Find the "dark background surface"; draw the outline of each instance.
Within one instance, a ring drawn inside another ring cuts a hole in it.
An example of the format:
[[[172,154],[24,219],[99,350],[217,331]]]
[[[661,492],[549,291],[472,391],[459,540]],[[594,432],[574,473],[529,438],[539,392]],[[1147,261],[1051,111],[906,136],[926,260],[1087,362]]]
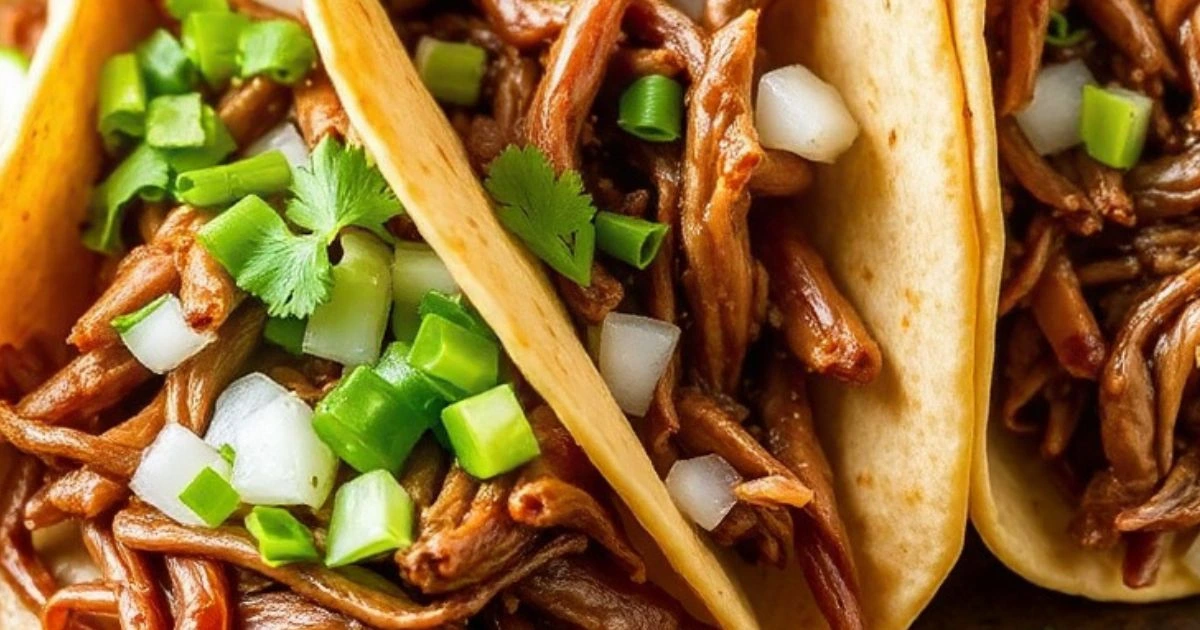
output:
[[[914,630],[985,629],[1048,630],[1080,630],[1200,629],[1200,597],[1158,604],[1136,606],[1093,602],[1046,591],[1029,584],[1003,567],[985,548],[973,530],[968,533],[962,557],[934,600],[913,626]]]

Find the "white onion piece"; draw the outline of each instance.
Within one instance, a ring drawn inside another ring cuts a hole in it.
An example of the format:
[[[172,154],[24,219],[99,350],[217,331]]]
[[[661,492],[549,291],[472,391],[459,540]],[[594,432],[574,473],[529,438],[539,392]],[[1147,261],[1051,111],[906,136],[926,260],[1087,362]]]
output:
[[[1077,59],[1064,63],[1044,66],[1039,72],[1032,100],[1025,108],[1015,114],[1016,121],[1035,150],[1042,155],[1052,154],[1077,145],[1082,141],[1079,133],[1083,86],[1096,83],[1092,74],[1083,61]]]
[[[204,521],[179,500],[179,496],[205,467],[210,468],[227,481],[230,476],[230,465],[218,452],[189,430],[178,424],[167,424],[143,454],[139,465],[130,483],[130,489],[141,499],[181,524],[208,527]]]
[[[303,12],[303,0],[257,0],[258,4],[271,8],[283,13],[298,17],[302,16]]]
[[[755,114],[755,122],[761,144],[768,148],[785,150],[814,161],[830,163],[851,146],[858,134],[859,129],[837,88],[823,81],[800,63],[771,70],[760,77]]]
[[[627,413],[641,417],[648,409],[656,386],[667,366],[680,336],[680,328],[673,324],[649,317],[617,313],[609,313],[603,322],[600,338],[599,369],[621,409]]]
[[[260,372],[254,372],[240,378],[230,384],[220,395],[215,402],[213,415],[204,441],[213,447],[219,449],[226,444],[237,450],[241,430],[252,416],[280,396],[289,395],[288,390]]]
[[[312,427],[312,410],[299,398],[289,393],[274,400],[245,420],[237,438],[232,484],[246,502],[258,505],[307,505],[315,509],[324,503],[332,487],[337,468],[337,459],[331,450],[318,437]]]
[[[710,531],[717,527],[737,501],[732,491],[741,480],[740,476],[727,461],[715,454],[676,461],[666,477],[667,488],[675,503],[683,512],[704,529]]]
[[[272,150],[280,150],[293,169],[309,166],[309,149],[296,127],[291,121],[285,120],[262,136],[248,147],[245,152],[245,157],[251,157]]]
[[[139,362],[154,373],[163,374],[173,369],[198,352],[215,339],[214,333],[198,333],[186,321],[180,301],[175,295],[168,295],[166,299],[143,319],[121,334],[122,341]]]
[[[378,359],[388,322],[388,314],[392,304],[392,276],[390,267],[392,256],[390,249],[376,237],[366,232],[348,231],[340,237],[344,256],[332,271],[333,285],[327,301],[317,307],[309,317],[302,344],[303,353],[339,362],[348,366],[374,363]]]

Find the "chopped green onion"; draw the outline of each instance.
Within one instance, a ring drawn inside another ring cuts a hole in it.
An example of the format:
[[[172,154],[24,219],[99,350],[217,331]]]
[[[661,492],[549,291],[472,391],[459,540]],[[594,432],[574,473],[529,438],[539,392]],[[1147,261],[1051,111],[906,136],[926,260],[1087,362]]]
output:
[[[487,479],[511,470],[538,456],[540,452],[536,438],[511,385],[504,384],[446,407],[442,413],[442,418],[455,454],[464,470],[476,478]]]
[[[182,21],[189,15],[194,12],[229,12],[230,8],[228,4],[228,0],[166,0],[166,7],[171,16]]]
[[[242,14],[226,12],[196,11],[188,14],[183,21],[182,34],[182,43],[190,58],[210,86],[216,89],[223,87],[227,81],[237,74],[238,43],[241,31],[251,22]]]
[[[660,248],[668,228],[666,224],[648,221],[638,218],[600,210],[596,216],[596,244],[598,248],[612,256],[639,269],[644,269],[652,263]]]
[[[98,127],[106,147],[110,153],[118,150],[132,139],[142,137],[144,133],[144,122],[146,111],[146,91],[136,55],[129,53],[112,56],[106,61],[101,70],[99,90]]]
[[[135,311],[115,317],[111,320],[111,324],[118,334],[124,334],[147,317],[166,301],[172,295],[169,293],[164,293]]]
[[[393,387],[368,366],[360,365],[346,377],[317,405],[313,419],[313,428],[321,439],[343,460],[359,472],[385,470],[394,474],[399,472],[411,451],[427,427],[427,421],[410,410]]]
[[[182,95],[167,95],[158,97],[150,101],[146,116],[146,143],[156,148],[195,148],[205,144],[205,132],[202,120],[203,102],[200,93],[190,93]]]
[[[264,328],[263,337],[269,342],[282,348],[291,354],[299,356],[303,354],[302,345],[308,320],[295,318],[269,317]]]
[[[1059,47],[1071,47],[1083,41],[1088,34],[1088,30],[1084,28],[1072,30],[1068,20],[1061,12],[1051,10],[1050,15],[1050,20],[1045,39],[1046,43]]]
[[[412,341],[420,324],[418,309],[420,302],[431,289],[453,294],[459,290],[447,267],[432,249],[423,243],[401,241],[395,245],[392,270],[393,290],[392,330],[397,340]]]
[[[450,295],[434,290],[426,292],[419,305],[418,312],[422,319],[431,314],[440,316],[466,329],[490,340],[497,341],[495,334],[478,313],[468,304],[460,292]]]
[[[239,496],[227,479],[210,467],[205,467],[179,495],[178,499],[210,527],[216,527],[225,521],[237,508],[240,502]]]
[[[232,465],[236,458],[236,451],[234,447],[229,444],[222,444],[218,450],[218,452],[225,461]]]
[[[495,385],[498,379],[499,347],[492,341],[437,315],[430,315],[424,318],[411,348],[408,359],[412,365],[434,379],[450,386],[456,398],[477,394]]]
[[[181,94],[192,91],[197,79],[196,69],[179,42],[169,31],[159,28],[137,48],[136,54],[149,92],[154,95]]]
[[[418,43],[415,59],[417,70],[426,87],[435,98],[448,103],[467,106],[474,105],[478,99],[487,64],[487,52],[482,48],[471,44],[442,41],[425,35]]]
[[[311,37],[299,23],[291,20],[270,20],[254,23],[243,30],[239,38],[238,47],[241,64],[240,76],[246,78],[265,73],[276,82],[291,85],[303,79],[315,63],[317,56],[315,45]]]
[[[449,443],[441,422],[441,411],[449,403],[438,384],[411,365],[408,360],[410,346],[403,342],[394,342],[387,347],[375,368],[376,373],[391,385],[410,412],[423,420],[444,447],[449,448]]]
[[[201,121],[205,136],[205,141],[201,146],[190,148],[168,149],[161,151],[175,172],[184,172],[216,166],[238,148],[228,129],[211,106],[203,105]]]
[[[1094,85],[1084,85],[1080,123],[1080,131],[1087,153],[1093,158],[1111,167],[1124,169],[1133,166],[1140,156],[1147,133],[1152,105],[1151,99],[1139,93],[1119,88],[1104,88]]]
[[[244,270],[254,247],[263,236],[286,228],[286,224],[276,211],[259,197],[250,195],[217,216],[200,228],[197,234],[198,239],[215,259],[235,278]]]
[[[128,202],[137,197],[152,201],[163,200],[170,182],[170,167],[161,153],[143,143],[127,156],[94,192],[89,215],[89,225],[83,236],[84,245],[97,252],[112,253],[121,248],[120,230],[123,211]]]
[[[176,180],[176,195],[181,201],[200,207],[219,206],[237,201],[249,195],[265,196],[286,191],[291,182],[292,174],[290,166],[282,152],[274,150],[228,164],[180,173]]]
[[[684,89],[679,83],[664,75],[648,75],[639,79],[627,88],[620,98],[618,125],[627,132],[637,137],[650,142],[672,142],[681,136]]]
[[[284,508],[263,506],[255,506],[245,518],[245,527],[256,540],[258,544],[259,553],[268,566],[276,567],[295,562],[317,562],[321,557],[315,545],[311,530],[303,524]]]
[[[387,325],[389,310],[391,306],[391,252],[384,243],[370,233],[359,231],[346,231],[340,239],[343,251],[342,259],[333,269],[333,285],[327,301],[317,306],[309,318],[302,349],[305,353],[351,365],[373,363],[378,359]]]
[[[412,542],[414,508],[411,498],[391,474],[382,469],[363,475],[343,485],[336,494],[326,543],[327,547],[325,564],[330,567],[338,567],[361,561],[391,550],[408,547]]]

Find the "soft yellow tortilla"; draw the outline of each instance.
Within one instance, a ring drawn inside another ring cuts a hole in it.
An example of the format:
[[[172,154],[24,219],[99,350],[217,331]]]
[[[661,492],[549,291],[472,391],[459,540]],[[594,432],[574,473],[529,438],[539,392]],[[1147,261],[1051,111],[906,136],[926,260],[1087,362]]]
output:
[[[836,165],[818,169],[816,190],[796,211],[806,216],[834,272],[882,342],[888,367],[877,384],[862,389],[814,382],[818,413],[837,479],[843,513],[855,544],[866,608],[873,628],[901,628],[910,624],[944,578],[959,553],[965,526],[972,423],[976,406],[974,376],[976,301],[979,261],[963,95],[946,7],[940,3],[816,1],[789,3],[763,21],[774,64],[798,58],[839,87],[863,128],[862,138]],[[497,224],[456,137],[418,79],[375,2],[311,0],[305,4],[327,66],[352,119],[421,230],[504,341],[509,354],[549,403],[671,562],[707,604],[713,615],[732,628],[750,624],[735,590],[673,506],[542,277]],[[764,628],[822,626],[799,571],[757,569],[726,559],[740,576]]]
[[[1001,209],[992,92],[984,30],[985,1],[979,0],[948,0],[954,23],[956,48],[965,79],[972,148],[972,162],[982,253],[982,269],[979,302],[978,345],[976,430],[971,485],[971,519],[987,546],[1008,567],[1038,586],[1094,599],[1133,602],[1156,601],[1200,593],[1200,580],[1184,567],[1181,557],[1191,539],[1177,540],[1154,585],[1140,589],[1125,588],[1121,578],[1122,548],[1104,552],[1083,550],[1067,533],[1074,506],[1056,487],[1051,472],[1028,442],[1010,434],[998,423],[988,423],[997,305],[1004,244],[1003,214]]]
[[[149,31],[153,14],[149,0],[49,0],[49,21],[30,68],[27,101],[20,119],[10,127],[0,147],[0,313],[0,344],[11,343],[20,346],[34,338],[62,344],[68,328],[92,297],[94,259],[80,246],[78,224],[83,220],[91,185],[97,173],[101,153],[94,127],[96,85],[102,63],[114,52],[128,49]],[[38,628],[37,618],[28,612],[4,579],[0,579],[0,628]],[[78,553],[50,553],[56,574],[79,564]]]

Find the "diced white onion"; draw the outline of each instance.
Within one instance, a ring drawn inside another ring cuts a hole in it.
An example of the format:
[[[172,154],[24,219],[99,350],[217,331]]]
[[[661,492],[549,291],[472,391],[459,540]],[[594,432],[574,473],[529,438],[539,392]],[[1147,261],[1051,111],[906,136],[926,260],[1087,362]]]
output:
[[[677,461],[670,470],[666,479],[667,488],[677,506],[703,529],[710,531],[717,527],[737,501],[732,491],[741,480],[740,476],[727,461],[714,453],[699,457]]]
[[[121,334],[122,341],[138,361],[151,371],[160,374],[170,371],[198,352],[215,339],[214,333],[198,333],[186,321],[180,301],[173,295],[168,295],[166,299],[143,319]]]
[[[257,0],[258,4],[271,8],[283,13],[298,17],[303,15],[302,0]]]
[[[705,0],[671,0],[671,4],[693,20],[699,22],[703,16],[705,4]]]
[[[618,313],[609,313],[602,324],[599,355],[599,369],[621,409],[634,416],[643,416],[648,409],[656,386],[667,366],[680,336],[680,328],[673,324],[649,317]]]
[[[392,321],[393,333],[399,340],[412,340],[419,325],[418,306],[423,296],[431,290],[452,294],[459,292],[459,288],[446,266],[431,248],[421,243],[401,242],[396,245],[392,264],[393,308]]]
[[[305,331],[302,347],[304,353],[338,362],[348,366],[374,363],[379,357],[392,303],[391,252],[379,239],[369,233],[355,231],[345,233],[341,238],[343,253],[342,259],[333,269],[333,285],[328,301],[318,306],[309,318]]]
[[[302,166],[309,166],[309,149],[296,127],[291,121],[285,120],[262,136],[248,147],[245,152],[245,157],[251,157],[268,151],[277,149],[281,151],[293,170]]]
[[[204,521],[179,500],[179,496],[206,466],[228,481],[230,475],[230,465],[217,451],[189,430],[178,424],[166,424],[154,441],[144,452],[140,463],[130,483],[130,488],[140,499],[157,508],[176,521],[187,525],[206,526]]]
[[[813,161],[831,163],[853,144],[859,130],[842,97],[836,88],[822,80],[801,64],[794,64],[769,71],[760,78],[757,97],[755,123],[763,147],[788,151]]]
[[[1053,154],[1081,143],[1080,124],[1083,86],[1096,83],[1093,75],[1082,60],[1077,59],[1064,63],[1044,66],[1039,72],[1032,100],[1025,108],[1015,114],[1016,121],[1035,150],[1042,155]]]
[[[254,414],[281,396],[290,395],[288,390],[260,372],[254,372],[240,378],[230,384],[216,400],[212,419],[204,439],[211,447],[219,449],[226,444],[237,450],[241,430],[248,425]]]
[[[245,502],[258,505],[307,505],[316,509],[324,503],[332,487],[337,468],[337,459],[331,450],[318,437],[312,427],[312,409],[291,393],[276,398],[244,421],[234,446],[236,454],[231,483]]]

